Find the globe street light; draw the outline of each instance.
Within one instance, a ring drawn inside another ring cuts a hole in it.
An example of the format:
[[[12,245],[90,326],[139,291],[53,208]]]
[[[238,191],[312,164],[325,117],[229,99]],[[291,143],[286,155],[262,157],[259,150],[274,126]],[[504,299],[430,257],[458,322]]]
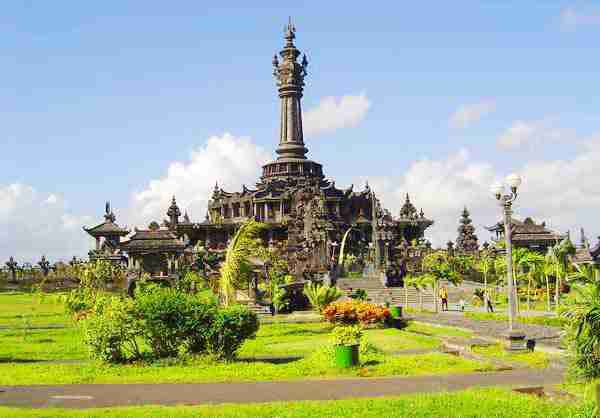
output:
[[[508,320],[509,324],[508,337],[511,343],[510,348],[518,350],[524,348],[523,344],[525,336],[522,332],[514,330],[514,322],[516,309],[515,300],[516,295],[514,291],[512,249],[512,203],[516,200],[518,189],[521,183],[521,178],[516,174],[511,174],[504,179],[510,189],[510,194],[504,194],[504,187],[502,183],[495,183],[490,187],[491,191],[499,202],[503,211],[506,246],[507,279],[508,293]]]

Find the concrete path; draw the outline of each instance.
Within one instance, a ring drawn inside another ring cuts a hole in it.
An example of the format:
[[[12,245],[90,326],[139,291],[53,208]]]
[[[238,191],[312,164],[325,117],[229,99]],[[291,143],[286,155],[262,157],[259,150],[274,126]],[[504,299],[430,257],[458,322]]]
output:
[[[228,403],[244,403],[310,400],[332,400],[352,398],[367,398],[425,392],[456,391],[474,387],[496,386],[525,387],[536,387],[561,383],[564,377],[562,371],[549,369],[545,370],[523,370],[501,372],[477,373],[458,375],[379,378],[365,378],[235,383],[193,384],[140,384],[33,386],[0,387],[0,406],[85,408],[157,404],[165,405],[186,404],[190,405]]]
[[[480,335],[499,338],[506,334],[508,325],[505,321],[487,320],[474,320],[467,317],[461,312],[448,311],[435,314],[408,313],[405,318],[433,324],[453,326],[471,330]],[[528,339],[535,339],[537,343],[556,348],[560,348],[560,328],[540,325],[517,323],[516,327],[525,332]]]

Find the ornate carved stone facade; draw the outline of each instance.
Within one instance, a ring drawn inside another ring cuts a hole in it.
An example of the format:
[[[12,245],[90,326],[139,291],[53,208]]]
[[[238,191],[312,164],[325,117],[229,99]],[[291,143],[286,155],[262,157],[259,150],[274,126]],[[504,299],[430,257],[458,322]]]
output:
[[[324,273],[330,269],[335,249],[345,233],[351,226],[361,233],[365,245],[371,244],[377,267],[392,264],[398,244],[422,239],[425,230],[434,222],[424,217],[423,211],[417,212],[408,197],[397,219],[382,207],[368,184],[361,190],[354,190],[354,186],[344,189],[337,188],[334,181],[326,179],[321,164],[307,158],[308,149],[304,143],[301,100],[307,75],[308,61],[295,46],[295,28],[290,22],[285,29],[285,43],[283,49],[273,58],[274,74],[280,100],[280,122],[279,143],[276,149],[277,159],[262,166],[262,175],[253,189],[243,185],[240,192],[226,192],[216,183],[209,203],[205,221],[193,223],[185,213],[183,220],[174,198],[168,210],[164,226],[190,249],[200,245],[209,250],[223,250],[241,222],[252,218],[269,225],[263,238],[266,243],[283,248],[293,274],[299,278],[308,273]]]

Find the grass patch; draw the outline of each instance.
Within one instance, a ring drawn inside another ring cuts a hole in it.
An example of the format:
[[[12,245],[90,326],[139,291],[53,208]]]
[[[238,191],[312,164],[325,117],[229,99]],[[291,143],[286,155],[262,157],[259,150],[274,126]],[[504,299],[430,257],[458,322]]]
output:
[[[95,362],[76,364],[15,363],[9,364],[0,364],[0,385],[55,384],[113,383],[196,383],[324,378],[356,377],[405,376],[477,372],[493,369],[489,364],[440,353],[400,356],[391,356],[380,353],[361,354],[361,367],[349,369],[337,369],[333,364],[333,359],[326,350],[320,350],[302,359],[285,363],[277,364],[266,361],[248,361],[214,362],[205,358],[171,361],[146,365],[142,364],[120,365],[111,366]]]
[[[547,326],[558,327],[563,327],[566,322],[563,318],[552,316],[519,316],[516,321],[523,324],[530,324]],[[494,313],[466,312],[465,317],[475,320],[485,320],[504,321],[508,321],[508,317],[504,314]]]
[[[54,325],[70,325],[71,321],[66,314],[64,306],[61,299],[62,293],[48,294],[36,294],[20,292],[0,292],[0,326],[5,327],[13,327],[17,328],[41,326]]]
[[[492,358],[517,364],[518,365],[535,368],[547,368],[550,362],[550,358],[548,354],[539,351],[531,352],[512,353],[505,350],[501,344],[484,347],[480,346],[475,346],[470,349],[475,353],[479,354],[488,358]]]
[[[471,372],[490,369],[490,364],[458,358],[440,353],[418,354],[406,356],[393,356],[394,352],[413,349],[435,349],[441,345],[440,335],[465,334],[450,327],[438,327],[413,323],[405,330],[389,329],[369,329],[365,331],[366,338],[373,350],[361,355],[361,367],[348,370],[339,370],[334,367],[329,348],[332,344],[331,327],[328,323],[276,323],[262,324],[256,338],[245,342],[239,353],[242,360],[227,363],[211,361],[205,358],[172,359],[151,364],[141,363],[112,366],[89,360],[81,329],[64,315],[62,305],[51,299],[39,303],[31,293],[2,294],[2,315],[9,316],[32,306],[39,306],[42,314],[62,316],[66,328],[56,329],[14,329],[0,331],[0,385],[92,383],[141,383],[218,382],[341,377],[439,374]],[[419,336],[416,331],[427,334]]]
[[[429,417],[491,417],[522,418],[545,417],[551,418],[574,417],[592,417],[593,404],[540,399],[527,395],[517,394],[506,389],[489,388],[449,393],[406,395],[406,396],[370,399],[358,399],[327,401],[314,401],[280,402],[256,404],[232,404],[197,406],[151,406],[129,407],[76,410],[48,408],[41,415],[39,409],[27,409],[0,407],[0,416],[7,418],[36,418],[42,416],[49,418],[69,418],[78,417],[119,418],[123,417],[134,418],[165,418],[169,417],[188,418],[194,417],[229,418],[252,418],[256,417],[269,418],[297,418],[320,417],[336,418],[357,417],[365,418],[398,417],[424,418]]]
[[[464,330],[458,328],[447,326],[441,326],[433,325],[421,322],[414,321],[410,321],[407,327],[403,329],[403,331],[439,337],[460,337],[471,338],[475,335],[472,331]]]

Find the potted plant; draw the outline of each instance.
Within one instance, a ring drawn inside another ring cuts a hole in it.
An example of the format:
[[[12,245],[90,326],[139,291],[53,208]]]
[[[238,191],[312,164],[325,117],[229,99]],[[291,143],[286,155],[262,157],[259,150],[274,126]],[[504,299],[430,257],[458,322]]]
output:
[[[345,368],[358,365],[359,359],[359,348],[362,335],[363,326],[373,324],[382,323],[390,317],[390,313],[388,309],[371,304],[355,300],[346,300],[348,301],[335,302],[328,305],[322,312],[323,316],[331,323],[335,325],[333,332],[335,349],[335,362],[337,366]]]
[[[359,362],[359,351],[360,341],[362,337],[362,328],[358,325],[341,325],[335,327],[333,331],[335,342],[335,363],[338,368],[347,368],[357,366]]]

